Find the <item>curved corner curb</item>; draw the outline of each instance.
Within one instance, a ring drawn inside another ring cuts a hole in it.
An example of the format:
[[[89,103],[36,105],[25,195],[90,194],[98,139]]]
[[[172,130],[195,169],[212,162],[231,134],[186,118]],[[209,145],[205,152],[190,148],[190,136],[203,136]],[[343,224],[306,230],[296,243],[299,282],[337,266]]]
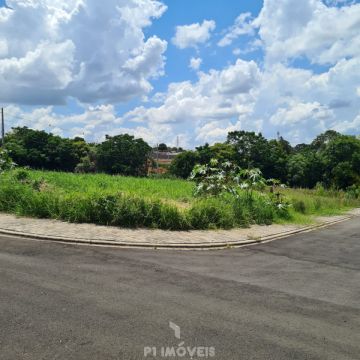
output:
[[[342,218],[293,230],[264,236],[257,239],[251,239],[238,241],[190,244],[191,243],[161,243],[139,242],[117,241],[102,239],[93,239],[71,238],[47,235],[28,233],[6,229],[0,229],[0,234],[9,236],[11,237],[42,241],[50,241],[69,244],[80,245],[126,248],[152,249],[177,250],[208,250],[236,248],[263,243],[286,238],[293,235],[304,233],[327,227],[339,223],[349,220],[356,216],[352,215],[347,215]]]
[[[356,216],[353,215],[347,215],[340,219],[332,220],[321,223],[308,226],[287,232],[271,235],[265,236],[261,238],[261,243],[265,243],[276,240],[282,239],[293,235],[305,233],[313,231],[319,229],[324,228],[341,223],[345,221],[347,221]]]

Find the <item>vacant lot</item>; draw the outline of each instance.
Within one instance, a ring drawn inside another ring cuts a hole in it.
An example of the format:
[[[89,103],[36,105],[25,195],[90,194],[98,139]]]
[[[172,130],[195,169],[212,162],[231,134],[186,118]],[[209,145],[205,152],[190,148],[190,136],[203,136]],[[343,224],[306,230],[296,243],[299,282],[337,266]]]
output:
[[[273,222],[288,222],[307,223],[312,221],[311,215],[325,215],[338,214],[351,208],[360,206],[360,200],[351,198],[347,193],[335,191],[288,189],[277,190],[292,205],[285,211],[280,211],[268,203],[267,196],[256,192],[251,203],[241,196],[238,200],[227,196],[219,198],[194,198],[193,193],[194,184],[183,180],[136,178],[98,174],[88,175],[55,172],[33,171],[18,169],[0,175],[0,211],[35,217],[60,219],[72,222],[85,222],[126,227],[142,227],[178,230],[228,228],[247,226],[253,223],[269,224]]]

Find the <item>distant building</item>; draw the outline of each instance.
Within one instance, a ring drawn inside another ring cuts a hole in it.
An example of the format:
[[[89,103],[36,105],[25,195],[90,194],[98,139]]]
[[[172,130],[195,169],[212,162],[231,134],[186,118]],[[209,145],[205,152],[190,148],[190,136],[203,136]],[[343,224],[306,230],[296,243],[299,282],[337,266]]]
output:
[[[150,156],[150,160],[148,168],[148,173],[151,174],[162,174],[168,172],[168,169],[175,157],[181,153],[182,152],[164,151],[153,150]]]

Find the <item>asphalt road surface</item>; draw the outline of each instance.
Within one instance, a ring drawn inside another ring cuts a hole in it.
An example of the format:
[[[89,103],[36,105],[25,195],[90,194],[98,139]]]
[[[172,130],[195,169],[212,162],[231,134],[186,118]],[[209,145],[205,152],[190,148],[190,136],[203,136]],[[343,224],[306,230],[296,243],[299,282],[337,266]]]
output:
[[[233,359],[287,359],[360,359],[360,223],[358,218],[328,228],[261,245],[223,251],[186,251],[134,250],[81,246],[0,237],[0,359],[67,359],[190,359],[189,351],[197,351],[194,359]],[[175,337],[175,325],[169,326],[170,321],[180,327],[180,339]]]

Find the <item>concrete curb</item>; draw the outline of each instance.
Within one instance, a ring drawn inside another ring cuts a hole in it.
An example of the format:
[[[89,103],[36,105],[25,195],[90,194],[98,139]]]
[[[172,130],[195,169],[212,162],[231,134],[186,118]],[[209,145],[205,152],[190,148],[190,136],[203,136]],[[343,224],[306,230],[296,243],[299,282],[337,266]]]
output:
[[[322,223],[304,227],[294,230],[264,236],[257,239],[252,239],[237,241],[233,241],[213,243],[199,243],[195,244],[181,243],[166,243],[134,242],[106,240],[107,239],[92,239],[70,238],[46,235],[27,233],[6,229],[0,229],[0,234],[18,238],[24,238],[32,240],[45,241],[52,241],[60,243],[66,243],[80,245],[102,246],[109,247],[132,248],[149,249],[200,250],[236,248],[262,243],[264,243],[288,237],[294,235],[308,232],[340,223],[349,220],[356,215],[347,215],[339,219],[327,221]]]

